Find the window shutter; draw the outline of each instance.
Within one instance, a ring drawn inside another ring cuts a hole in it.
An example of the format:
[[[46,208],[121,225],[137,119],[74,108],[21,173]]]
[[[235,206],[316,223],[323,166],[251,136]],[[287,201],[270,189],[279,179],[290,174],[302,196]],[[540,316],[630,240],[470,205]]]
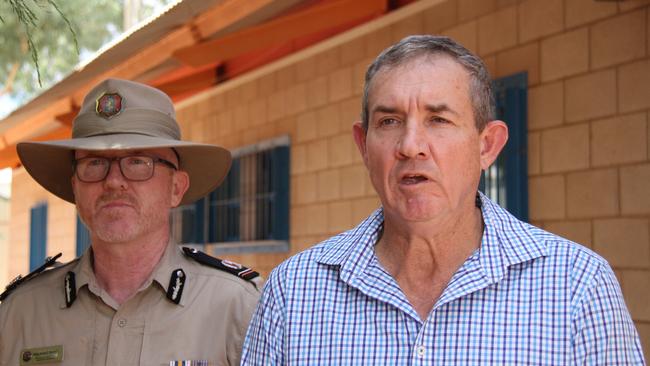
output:
[[[497,118],[506,122],[509,130],[509,140],[495,163],[482,176],[480,189],[490,197],[518,218],[524,221],[528,221],[528,194],[527,145],[527,73],[523,72],[495,80],[493,86],[496,105]]]
[[[273,149],[271,161],[272,166],[271,173],[272,196],[271,203],[271,225],[272,237],[268,239],[279,240],[289,240],[289,195],[290,189],[289,185],[290,167],[290,161],[289,146],[278,146]]]
[[[46,256],[46,246],[47,224],[47,203],[41,203],[31,208],[30,217],[30,271],[34,270],[44,263]]]
[[[89,232],[87,228],[78,215],[77,214],[76,227],[76,256],[79,258],[90,245],[90,236]]]

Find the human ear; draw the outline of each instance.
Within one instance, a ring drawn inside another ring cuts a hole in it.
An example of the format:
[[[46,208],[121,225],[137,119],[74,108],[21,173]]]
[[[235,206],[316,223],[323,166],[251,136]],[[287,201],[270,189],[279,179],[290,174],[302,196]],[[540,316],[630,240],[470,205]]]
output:
[[[365,164],[367,165],[367,161],[366,144],[367,131],[363,127],[361,122],[358,121],[353,124],[353,136],[358,149],[362,157]]]
[[[505,122],[499,120],[495,120],[487,123],[480,135],[480,164],[482,170],[486,170],[496,159],[508,140],[508,129]]]
[[[184,195],[188,189],[190,183],[189,179],[189,175],[184,171],[180,170],[178,171],[174,171],[172,178],[171,203],[171,207],[177,207],[180,203]]]

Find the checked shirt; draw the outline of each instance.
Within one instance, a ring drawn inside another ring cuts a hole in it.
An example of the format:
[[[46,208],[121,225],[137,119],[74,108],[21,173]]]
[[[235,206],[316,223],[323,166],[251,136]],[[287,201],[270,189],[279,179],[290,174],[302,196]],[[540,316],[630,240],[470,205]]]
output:
[[[355,228],[331,238],[287,260],[272,272],[248,331],[243,350],[242,365],[582,365],[643,365],[644,361],[639,339],[613,272],[605,260],[588,249],[518,220],[481,194],[483,216],[485,227],[480,248],[471,255],[454,275],[425,321],[421,320],[395,281],[380,265],[374,253],[374,247],[383,223],[383,212],[380,208]]]

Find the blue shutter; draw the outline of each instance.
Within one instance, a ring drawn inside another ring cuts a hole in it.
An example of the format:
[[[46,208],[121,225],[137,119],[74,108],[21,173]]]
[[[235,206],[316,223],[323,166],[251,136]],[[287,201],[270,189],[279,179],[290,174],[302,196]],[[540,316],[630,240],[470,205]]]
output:
[[[78,215],[77,214],[76,227],[76,256],[79,258],[90,245],[90,236],[89,232],[87,228]]]
[[[220,227],[225,235],[223,241],[240,241],[240,224],[241,202],[241,189],[240,191],[241,181],[240,177],[241,175],[241,159],[238,158],[233,161],[224,192],[223,198],[226,202],[225,207],[225,214],[221,219],[222,226]]]
[[[495,80],[493,84],[496,106],[497,118],[506,122],[509,130],[509,140],[492,168],[482,177],[480,189],[518,218],[524,221],[528,221],[527,142],[527,73],[524,72]]]
[[[289,195],[290,189],[289,185],[290,167],[290,161],[289,146],[278,146],[272,150],[271,163],[271,173],[272,197],[270,207],[271,216],[270,214],[272,237],[269,239],[276,240],[289,240]]]
[[[212,192],[209,196],[209,219],[208,238],[209,242],[226,242],[239,241],[240,197],[240,158],[234,158],[229,173],[219,187]]]
[[[43,264],[45,260],[46,254],[47,217],[47,203],[41,203],[31,208],[30,217],[30,272]]]

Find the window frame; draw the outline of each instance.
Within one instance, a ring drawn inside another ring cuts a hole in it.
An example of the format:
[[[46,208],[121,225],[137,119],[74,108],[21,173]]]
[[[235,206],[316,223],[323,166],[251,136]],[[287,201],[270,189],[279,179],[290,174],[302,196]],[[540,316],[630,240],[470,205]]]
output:
[[[48,208],[48,202],[38,202],[30,208],[30,235],[29,240],[30,244],[29,251],[29,268],[30,272],[41,266],[45,262],[47,250],[47,230]]]
[[[498,203],[519,219],[527,222],[529,218],[528,205],[528,154],[527,141],[528,137],[527,122],[527,72],[521,72],[494,80],[492,85],[496,108],[496,118],[505,122],[508,126],[509,138],[501,153],[493,165],[481,174],[480,190],[484,192],[493,200]],[[486,193],[486,175],[505,185],[489,187]]]
[[[285,252],[289,250],[290,230],[290,175],[291,147],[289,135],[284,135],[279,137],[263,141],[232,150],[233,164],[229,173],[220,186],[235,183],[227,181],[233,179],[239,183],[236,189],[241,189],[239,165],[244,157],[271,150],[275,158],[270,161],[272,173],[273,199],[275,203],[270,218],[274,220],[280,218],[280,222],[273,221],[272,230],[277,240],[248,240],[212,241],[216,233],[216,223],[213,217],[218,217],[213,206],[219,187],[199,200],[191,204],[178,207],[173,211],[172,234],[178,242],[200,248],[207,249],[214,254],[225,253],[233,253]],[[192,241],[183,241],[183,233],[187,230],[192,230],[196,235]],[[187,222],[191,222],[192,229],[187,229],[183,226]],[[187,220],[178,224],[179,217],[182,222],[184,214]],[[237,172],[235,178],[231,177],[231,172]],[[179,235],[179,230],[183,231]]]

